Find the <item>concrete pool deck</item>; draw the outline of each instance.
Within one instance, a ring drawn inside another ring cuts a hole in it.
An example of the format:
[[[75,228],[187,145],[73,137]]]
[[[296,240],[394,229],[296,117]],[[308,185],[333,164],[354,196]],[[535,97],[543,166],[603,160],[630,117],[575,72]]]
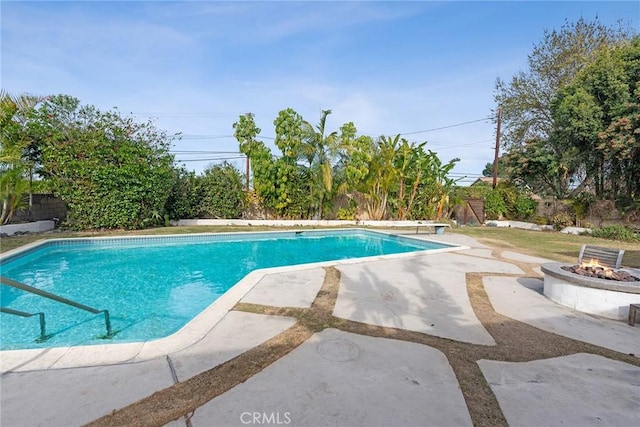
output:
[[[226,301],[219,317],[203,319],[211,325],[207,333],[187,337],[182,347],[131,345],[98,346],[22,353],[0,352],[0,424],[10,426],[79,426],[96,420],[95,425],[157,425],[186,426],[233,425],[354,426],[385,425],[519,425],[636,425],[640,403],[640,327],[584,314],[553,303],[541,294],[540,264],[549,261],[509,251],[494,250],[460,234],[420,235],[429,239],[468,246],[461,251],[385,259],[273,272],[256,278]],[[203,396],[180,395],[180,388],[197,387],[199,382],[205,384]],[[155,408],[155,413],[127,423],[147,407]],[[305,337],[290,335],[301,325],[309,325]],[[322,314],[317,301],[322,299],[330,312]],[[263,359],[268,361],[256,367],[246,366]],[[496,413],[482,413],[492,404]],[[270,349],[271,360],[260,351]],[[121,409],[110,418],[101,418]]]

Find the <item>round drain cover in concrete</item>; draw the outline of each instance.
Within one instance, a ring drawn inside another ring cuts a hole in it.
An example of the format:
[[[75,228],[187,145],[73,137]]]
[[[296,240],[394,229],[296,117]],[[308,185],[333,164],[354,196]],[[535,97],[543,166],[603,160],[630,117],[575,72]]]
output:
[[[343,362],[355,359],[359,356],[360,348],[354,343],[345,339],[331,339],[322,342],[317,345],[317,350],[321,357],[327,360],[341,362]]]

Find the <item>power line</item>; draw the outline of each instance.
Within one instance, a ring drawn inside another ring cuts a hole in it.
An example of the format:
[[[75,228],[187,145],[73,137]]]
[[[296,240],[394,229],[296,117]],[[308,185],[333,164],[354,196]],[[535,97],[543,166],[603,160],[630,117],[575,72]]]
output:
[[[465,125],[474,123],[479,122],[490,120],[493,118],[491,117],[485,117],[485,118],[454,124],[440,127],[423,130],[410,132],[400,133],[400,135],[408,135],[422,133],[430,132],[438,130],[446,129]]]
[[[201,151],[179,150],[170,150],[169,152],[173,154],[241,154],[240,152],[236,151]]]
[[[220,139],[235,138],[235,135],[187,135],[183,134],[179,136],[181,140],[197,140],[216,139]],[[255,139],[265,139],[274,140],[274,137],[264,136],[258,135]]]
[[[449,125],[417,131],[408,132],[400,133],[400,135],[410,135],[422,133],[426,133],[450,128],[457,127],[479,122],[487,121],[492,119],[492,117],[487,117],[479,119]],[[187,134],[181,134],[179,139],[186,140],[213,139],[235,138],[235,135],[209,135]],[[265,139],[274,140],[276,137],[272,137],[259,135],[258,134],[257,139]]]
[[[151,116],[169,118],[187,118],[210,117],[225,117],[231,114],[239,116],[243,115],[243,113],[231,112],[204,112],[194,113],[152,112],[131,112],[128,114],[135,116]],[[431,132],[461,126],[494,119],[492,116],[482,118],[473,120],[429,129],[400,133],[400,135],[408,135]],[[234,137],[234,135],[183,135],[183,139],[205,139],[228,138]],[[271,137],[261,136],[261,138],[270,139],[272,140],[276,138]]]
[[[459,144],[451,146],[441,147],[443,148],[438,147],[434,147],[434,150],[442,151],[448,149],[460,147],[474,145],[492,141],[493,140],[489,139],[487,140],[479,141],[461,144]],[[488,147],[492,149],[494,148],[490,147]]]
[[[182,140],[187,140],[206,139],[217,139],[234,138],[234,135],[186,135],[184,134],[180,136]]]
[[[215,157],[211,158],[193,159],[178,159],[174,160],[175,163],[182,162],[195,162],[210,161],[231,160],[246,159],[246,157],[244,156],[238,156],[230,157],[226,156],[228,157]]]
[[[130,112],[129,115],[136,116],[154,117],[163,118],[204,118],[223,117],[227,117],[232,114],[235,115],[236,113],[213,112],[191,113],[183,113],[161,112]],[[237,115],[241,115],[239,112]]]
[[[439,142],[427,141],[427,145],[447,145],[450,143],[448,142]],[[482,143],[486,142],[493,141],[493,139],[486,139],[484,140],[466,143],[464,144]]]

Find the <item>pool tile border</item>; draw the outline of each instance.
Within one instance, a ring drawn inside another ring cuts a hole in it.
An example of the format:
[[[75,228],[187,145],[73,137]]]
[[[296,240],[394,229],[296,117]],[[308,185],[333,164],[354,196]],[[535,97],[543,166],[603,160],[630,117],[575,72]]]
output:
[[[114,246],[149,241],[163,243],[169,243],[173,241],[202,242],[239,240],[238,236],[245,238],[255,238],[263,240],[269,239],[271,235],[283,236],[290,235],[290,238],[302,233],[309,234],[317,234],[323,236],[335,236],[347,233],[355,235],[362,234],[382,234],[388,237],[431,242],[440,246],[451,247],[456,245],[431,240],[416,238],[409,235],[403,235],[375,230],[356,228],[324,230],[282,230],[247,232],[207,233],[156,235],[110,236],[43,239],[12,250],[0,255],[0,265],[30,254],[37,250],[48,247],[67,246],[82,244],[89,246],[109,246],[110,244]]]

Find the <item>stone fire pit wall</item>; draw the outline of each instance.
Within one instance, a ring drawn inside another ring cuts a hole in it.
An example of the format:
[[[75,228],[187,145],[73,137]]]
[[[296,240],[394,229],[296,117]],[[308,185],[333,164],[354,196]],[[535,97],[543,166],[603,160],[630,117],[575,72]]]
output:
[[[563,264],[557,263],[544,263],[541,268],[544,275],[544,295],[556,303],[567,306],[579,311],[617,320],[627,320],[630,304],[640,303],[640,281],[632,282],[621,282],[583,276],[561,269]],[[636,273],[629,271],[628,272],[637,277]]]

